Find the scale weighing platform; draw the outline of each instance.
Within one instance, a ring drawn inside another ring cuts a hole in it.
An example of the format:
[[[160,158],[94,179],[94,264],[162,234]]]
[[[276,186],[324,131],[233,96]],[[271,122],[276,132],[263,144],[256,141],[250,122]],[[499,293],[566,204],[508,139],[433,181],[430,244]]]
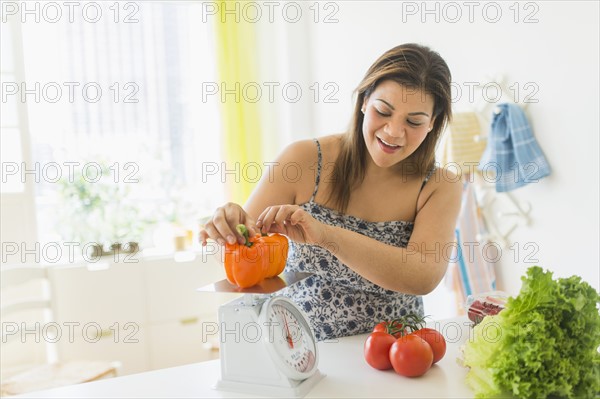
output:
[[[225,280],[197,289],[202,292],[218,292],[241,293],[245,295],[219,307],[218,315],[219,325],[221,377],[215,386],[216,390],[239,392],[264,396],[287,397],[304,397],[324,376],[318,369],[319,356],[316,339],[307,319],[295,303],[286,297],[273,294],[312,275],[308,273],[285,272],[276,277],[265,279],[255,286],[243,289],[231,284]]]

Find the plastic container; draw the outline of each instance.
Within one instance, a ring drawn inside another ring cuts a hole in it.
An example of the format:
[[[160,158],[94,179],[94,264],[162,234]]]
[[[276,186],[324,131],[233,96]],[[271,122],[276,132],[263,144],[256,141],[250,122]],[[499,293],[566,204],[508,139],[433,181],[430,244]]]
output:
[[[468,318],[476,324],[478,324],[485,316],[498,314],[505,306],[509,295],[501,291],[492,291],[468,296],[466,304],[468,316]]]

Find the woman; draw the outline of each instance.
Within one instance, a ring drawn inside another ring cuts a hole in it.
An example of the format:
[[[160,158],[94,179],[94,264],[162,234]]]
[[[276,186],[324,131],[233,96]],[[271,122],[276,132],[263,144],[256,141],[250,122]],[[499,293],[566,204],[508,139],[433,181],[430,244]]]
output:
[[[199,235],[204,246],[209,237],[221,243],[244,240],[234,231],[237,224],[245,224],[251,233],[274,232],[285,234],[291,243],[286,271],[309,271],[314,275],[287,289],[284,294],[290,296],[306,313],[319,340],[369,332],[378,321],[387,320],[412,312],[423,315],[422,295],[431,292],[443,278],[447,267],[449,247],[453,243],[455,222],[460,208],[461,184],[450,172],[436,167],[434,153],[438,139],[451,115],[450,71],[442,58],[425,46],[404,43],[383,54],[370,68],[357,89],[357,98],[351,128],[345,133],[292,143],[282,152],[277,161],[281,166],[292,162],[301,167],[301,180],[292,182],[281,176],[264,176],[244,207],[231,202],[218,209]]]

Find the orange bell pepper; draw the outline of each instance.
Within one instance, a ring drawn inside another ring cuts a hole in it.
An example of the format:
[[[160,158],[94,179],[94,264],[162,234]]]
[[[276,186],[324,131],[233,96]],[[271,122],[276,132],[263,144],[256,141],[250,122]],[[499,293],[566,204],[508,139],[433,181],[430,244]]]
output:
[[[225,255],[224,264],[227,277],[229,282],[242,288],[250,287],[259,283],[265,278],[273,277],[281,273],[285,267],[287,259],[288,245],[287,239],[285,236],[278,234],[250,237],[247,229],[244,225],[240,224],[236,228],[241,235],[245,237],[246,241],[244,244],[225,244]]]
[[[269,235],[263,235],[260,240],[268,249],[269,266],[265,277],[268,278],[276,276],[283,272],[287,261],[288,249],[289,245],[286,237],[280,234],[273,234]]]

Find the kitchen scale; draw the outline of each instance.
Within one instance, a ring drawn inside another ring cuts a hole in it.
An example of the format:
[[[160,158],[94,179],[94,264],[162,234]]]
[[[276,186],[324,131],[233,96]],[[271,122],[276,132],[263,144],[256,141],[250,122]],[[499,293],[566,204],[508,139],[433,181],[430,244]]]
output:
[[[285,272],[276,277],[265,279],[255,286],[243,289],[229,283],[226,279],[198,289],[204,292],[218,292],[243,293],[244,295],[220,306],[218,311],[220,346],[221,376],[214,389],[266,396],[285,397],[304,397],[324,376],[318,369],[319,356],[316,339],[307,319],[295,303],[289,299],[275,293],[308,277],[312,273]]]

